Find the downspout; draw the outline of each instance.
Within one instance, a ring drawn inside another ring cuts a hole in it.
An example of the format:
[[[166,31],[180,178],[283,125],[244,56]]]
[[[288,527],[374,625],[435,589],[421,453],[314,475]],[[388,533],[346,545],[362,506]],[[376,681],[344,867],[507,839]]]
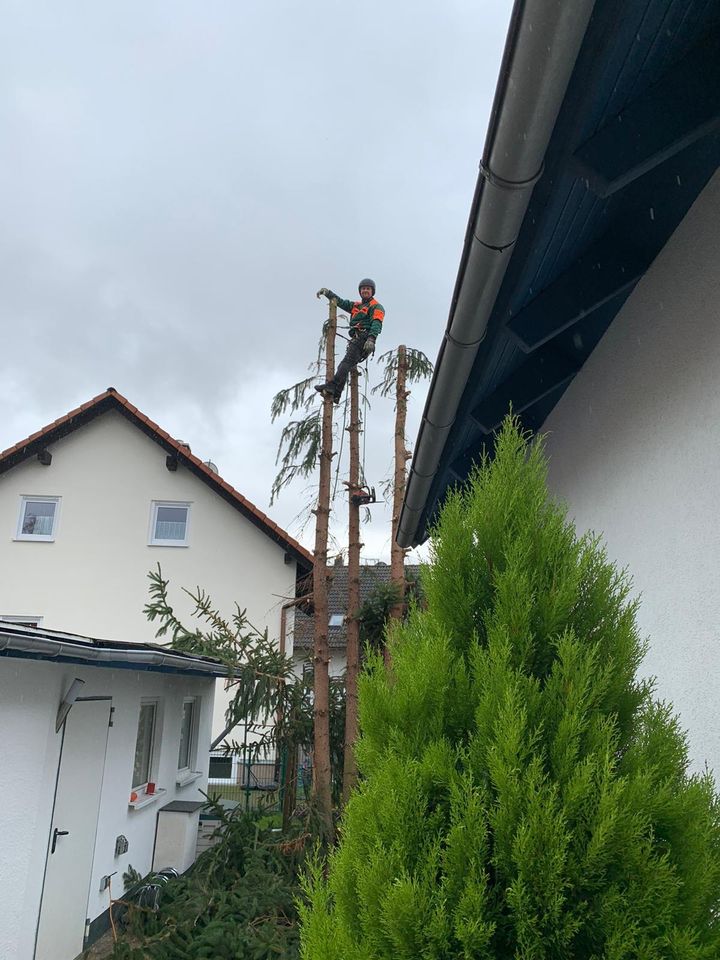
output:
[[[445,335],[439,352],[420,427],[396,538],[401,547],[415,546],[421,540],[417,529],[448,437],[506,271],[536,182],[542,174],[544,157],[594,5],[593,0],[515,0],[498,84]]]
[[[307,595],[289,601],[283,604],[281,608],[280,636],[279,639],[279,652],[284,655],[286,651],[287,617],[287,613],[290,608],[309,602]]]

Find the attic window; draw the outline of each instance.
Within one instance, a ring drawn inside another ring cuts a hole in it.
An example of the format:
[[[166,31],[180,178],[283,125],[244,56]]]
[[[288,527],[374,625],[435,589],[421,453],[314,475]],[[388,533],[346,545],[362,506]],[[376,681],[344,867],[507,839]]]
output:
[[[344,618],[343,614],[331,614],[329,620],[329,627],[342,627],[344,622]]]
[[[43,618],[42,616],[8,615],[0,613],[0,622],[11,623],[21,626],[36,628],[41,625]]]
[[[188,546],[190,503],[183,503],[154,501],[152,505],[150,537],[149,544],[164,546]]]
[[[60,498],[56,497],[38,497],[22,496],[21,501],[21,506],[16,540],[51,541],[55,539]]]

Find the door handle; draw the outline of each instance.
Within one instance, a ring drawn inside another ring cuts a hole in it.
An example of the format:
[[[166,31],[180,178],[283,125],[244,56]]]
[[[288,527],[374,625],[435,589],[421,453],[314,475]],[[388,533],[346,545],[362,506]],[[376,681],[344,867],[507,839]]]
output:
[[[59,830],[58,828],[54,828],[51,850],[51,854],[54,854],[56,848],[57,840],[58,836],[65,836],[69,834],[69,831],[65,830]]]

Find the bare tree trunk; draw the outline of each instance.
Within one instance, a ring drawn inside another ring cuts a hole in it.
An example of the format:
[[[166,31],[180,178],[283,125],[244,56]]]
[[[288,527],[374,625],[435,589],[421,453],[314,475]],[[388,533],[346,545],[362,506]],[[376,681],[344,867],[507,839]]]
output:
[[[331,841],[333,836],[329,718],[329,672],[327,550],[330,506],[330,483],[331,479],[333,400],[329,395],[323,393],[323,407],[318,504],[316,510],[316,526],[313,577],[314,617],[314,723],[313,782],[320,826],[325,841]],[[337,321],[337,302],[332,298],[329,305],[329,319],[326,342],[326,380],[331,380],[334,374],[334,350]]]
[[[404,565],[405,550],[397,544],[397,533],[406,484],[406,465],[409,454],[405,445],[405,432],[408,392],[406,388],[407,372],[407,355],[405,345],[399,345],[398,350],[396,385],[396,410],[394,448],[394,475],[391,553],[391,582],[399,588],[402,600],[390,610],[390,617],[398,619],[403,616],[405,603],[404,599],[406,586]]]
[[[358,371],[355,367],[350,373],[350,423],[348,428],[349,436],[349,533],[348,556],[348,592],[346,634],[346,710],[343,785],[343,803],[347,801],[357,781],[357,768],[355,754],[355,745],[358,735],[358,694],[357,690],[359,667],[359,622],[356,616],[360,605],[360,506],[353,502],[352,493],[359,488],[359,435],[360,429],[358,387]]]

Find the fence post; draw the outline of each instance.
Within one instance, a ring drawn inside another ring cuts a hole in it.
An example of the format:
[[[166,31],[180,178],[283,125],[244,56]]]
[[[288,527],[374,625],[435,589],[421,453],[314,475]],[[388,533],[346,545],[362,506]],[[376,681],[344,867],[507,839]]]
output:
[[[248,813],[250,806],[250,765],[248,761],[247,734],[247,722],[244,727],[244,734],[243,749],[245,768],[245,778],[246,782],[245,787],[245,812]]]

